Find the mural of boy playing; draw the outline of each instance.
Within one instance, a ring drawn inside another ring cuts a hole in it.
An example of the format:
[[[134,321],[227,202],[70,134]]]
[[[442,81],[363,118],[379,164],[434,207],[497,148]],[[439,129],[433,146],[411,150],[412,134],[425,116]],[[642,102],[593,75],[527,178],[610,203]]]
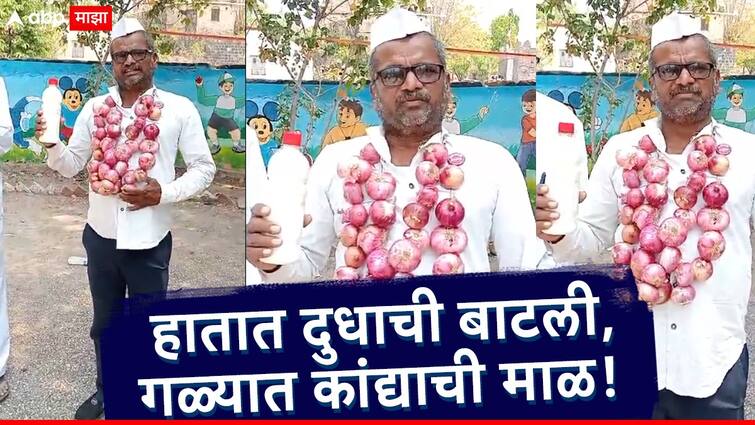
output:
[[[517,161],[522,172],[522,174],[526,176],[527,165],[531,157],[534,157],[536,149],[536,93],[534,89],[529,89],[522,95],[522,107],[525,114],[521,119],[522,133],[521,144],[517,156]]]
[[[363,112],[363,108],[358,100],[343,99],[339,102],[338,111],[338,124],[331,129],[326,135],[323,141],[321,149],[330,144],[366,135],[366,126],[361,120]]]
[[[233,91],[235,86],[233,77],[230,73],[225,72],[218,78],[218,86],[221,92],[219,96],[206,94],[202,77],[198,76],[195,81],[197,88],[197,96],[199,103],[205,106],[215,106],[207,126],[207,135],[210,141],[210,150],[213,155],[217,154],[221,149],[218,139],[218,130],[227,130],[233,142],[233,151],[239,153],[245,152],[245,145],[241,143],[241,131],[234,119],[235,112],[239,108],[243,108],[245,103],[245,96],[233,97]]]

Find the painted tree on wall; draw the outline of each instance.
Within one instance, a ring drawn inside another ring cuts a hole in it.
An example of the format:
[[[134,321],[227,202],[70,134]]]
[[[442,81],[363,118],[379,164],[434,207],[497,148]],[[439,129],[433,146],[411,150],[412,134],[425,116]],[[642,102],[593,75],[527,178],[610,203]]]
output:
[[[63,39],[63,32],[51,25],[42,25],[28,24],[24,19],[29,17],[33,13],[42,11],[57,12],[56,8],[49,8],[45,0],[25,0],[20,2],[16,0],[0,0],[0,23],[5,24],[0,29],[0,57],[11,58],[50,58],[54,57],[57,49]],[[9,22],[14,12],[22,19],[22,23],[14,22]]]
[[[566,45],[567,53],[582,58],[588,62],[592,68],[594,75],[584,89],[585,101],[580,116],[589,132],[589,144],[593,161],[599,154],[602,141],[609,126],[605,121],[599,130],[597,124],[598,104],[601,98],[607,99],[609,104],[609,117],[622,100],[616,97],[616,88],[624,82],[616,78],[612,84],[604,78],[606,67],[610,60],[623,57],[626,66],[634,67],[636,71],[643,71],[641,64],[646,61],[649,51],[649,43],[637,41],[638,34],[632,34],[630,25],[640,13],[646,24],[650,26],[672,11],[677,10],[691,10],[703,17],[715,9],[717,0],[590,0],[586,11],[575,10],[570,0],[542,0],[537,6],[538,15],[546,22],[545,28],[540,33],[541,47],[546,55],[551,55],[553,51],[552,41],[557,27],[563,26],[569,35]]]

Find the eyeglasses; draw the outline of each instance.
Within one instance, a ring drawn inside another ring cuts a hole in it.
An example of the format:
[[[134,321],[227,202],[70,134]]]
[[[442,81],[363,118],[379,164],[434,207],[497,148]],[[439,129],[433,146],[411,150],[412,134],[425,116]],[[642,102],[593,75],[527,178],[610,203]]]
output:
[[[655,68],[654,73],[658,75],[663,81],[674,81],[681,75],[682,69],[686,69],[691,76],[695,79],[705,79],[709,78],[715,66],[711,63],[699,62],[695,62],[687,64],[669,64],[661,65]]]
[[[153,52],[152,50],[142,49],[135,49],[135,50],[112,53],[111,55],[115,63],[122,64],[126,61],[129,55],[137,62],[144,60],[148,54],[152,54]]]
[[[411,71],[420,82],[426,84],[433,83],[439,80],[444,70],[444,66],[437,64],[419,64],[407,67],[393,66],[384,69],[376,73],[386,87],[392,87],[401,86],[404,82],[409,71]]]

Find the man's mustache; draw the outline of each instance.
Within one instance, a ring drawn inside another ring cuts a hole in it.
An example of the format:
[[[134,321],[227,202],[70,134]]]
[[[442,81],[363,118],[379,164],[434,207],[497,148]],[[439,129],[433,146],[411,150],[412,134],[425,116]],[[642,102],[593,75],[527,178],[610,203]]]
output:
[[[701,95],[701,91],[699,89],[692,87],[684,87],[674,90],[673,89],[670,93],[671,97],[674,97],[680,94],[690,94]]]
[[[429,93],[425,91],[417,91],[413,92],[404,92],[400,94],[397,98],[397,103],[404,103],[410,101],[414,101],[418,100],[420,101],[429,102],[431,98]]]

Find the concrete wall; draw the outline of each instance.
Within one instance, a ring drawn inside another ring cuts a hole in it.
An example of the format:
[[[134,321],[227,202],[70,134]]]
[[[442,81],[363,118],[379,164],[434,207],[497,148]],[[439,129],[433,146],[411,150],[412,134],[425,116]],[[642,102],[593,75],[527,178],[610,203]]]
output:
[[[80,96],[86,90],[88,75],[93,68],[93,62],[84,62],[0,60],[0,77],[4,78],[8,91],[11,114],[16,132],[14,136],[15,147],[2,158],[9,161],[27,161],[41,160],[43,153],[40,145],[33,141],[36,113],[41,105],[41,95],[50,77],[59,78],[61,88],[77,92],[74,97]],[[213,68],[207,65],[182,65],[160,64],[155,75],[155,85],[161,89],[185,96],[193,101],[199,110],[205,129],[215,106],[200,104],[197,94],[196,77],[201,76],[204,80],[207,95],[219,95],[217,83],[219,76],[228,71],[235,79],[234,95],[238,98],[234,120],[241,129],[242,143],[245,136],[244,113],[244,70],[242,66],[218,68]],[[220,131],[219,135],[222,148],[214,157],[218,168],[244,170],[245,162],[244,154],[232,150],[232,142],[227,132]],[[66,142],[83,103],[73,106],[65,100],[62,109],[65,122],[62,138]],[[107,87],[102,87],[100,93],[104,93]]]

